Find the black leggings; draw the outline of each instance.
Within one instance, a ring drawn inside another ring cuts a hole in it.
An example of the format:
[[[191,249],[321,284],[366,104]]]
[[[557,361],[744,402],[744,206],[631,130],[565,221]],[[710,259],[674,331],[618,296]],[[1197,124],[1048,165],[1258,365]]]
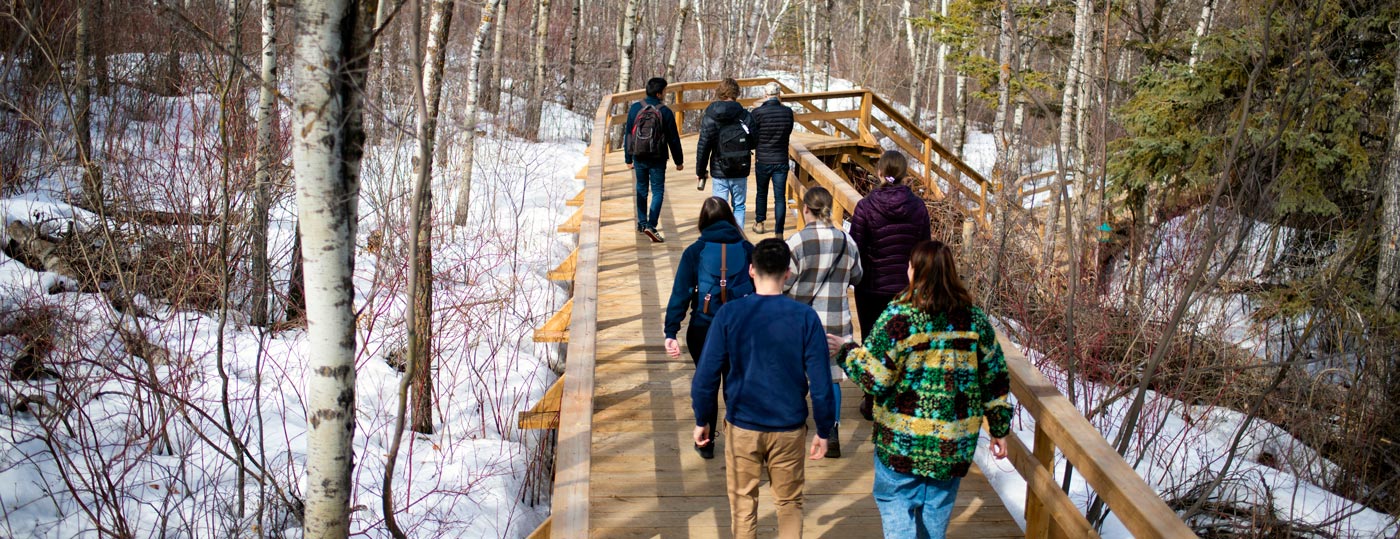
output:
[[[859,322],[862,343],[866,339],[878,318],[896,296],[882,294],[863,292],[858,289],[855,292],[856,309]]]
[[[709,330],[709,326],[691,323],[686,331],[686,344],[694,364],[698,365]],[[710,440],[713,442],[717,425],[717,407],[716,414],[709,417],[704,418],[706,422],[710,427]]]

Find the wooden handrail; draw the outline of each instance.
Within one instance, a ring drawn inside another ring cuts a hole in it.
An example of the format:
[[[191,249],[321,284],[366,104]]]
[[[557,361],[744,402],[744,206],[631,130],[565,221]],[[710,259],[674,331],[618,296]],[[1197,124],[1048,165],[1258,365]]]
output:
[[[1113,449],[1079,412],[1024,356],[1004,335],[999,335],[1017,400],[1037,422],[1033,449],[1014,436],[1008,445],[1012,464],[1028,482],[1027,537],[1097,537],[1092,527],[1055,482],[1053,464],[1056,448],[1070,461],[1136,538],[1181,538],[1196,537],[1186,525]],[[596,114],[583,202],[567,360],[560,411],[554,497],[548,529],[551,537],[558,539],[589,536],[589,518],[593,399],[597,312],[598,259],[603,169],[611,145],[608,135],[619,118],[613,109],[642,97],[640,90],[603,97]],[[936,167],[929,159],[935,153],[978,184],[982,194],[979,198],[960,182],[950,182],[956,190],[986,207],[987,181],[892,108],[883,98],[865,90],[800,94],[785,91],[808,102],[829,98],[861,98],[860,110],[855,116],[821,110],[830,125],[844,127],[860,145],[871,143],[871,129],[894,130],[869,115],[876,108],[921,141],[916,156],[925,161],[927,174],[948,180],[952,174]],[[793,141],[788,152],[795,164],[788,185],[789,193],[800,202],[803,193],[817,184],[833,193],[833,219],[845,219],[862,199],[858,191],[801,143]],[[716,88],[718,81],[676,83],[669,88],[682,100],[686,91]],[[775,81],[768,78],[740,80],[741,86],[754,86]],[[705,100],[683,101],[685,110],[697,110]],[[854,118],[858,124],[854,130],[834,120]]]
[[[1035,477],[1053,476],[1053,450],[1057,448],[1112,510],[1127,529],[1137,538],[1192,538],[1197,537],[1159,496],[1121,457],[1068,399],[1026,359],[1018,347],[999,332],[998,339],[1004,353],[1012,384],[1012,392],[1023,407],[1036,420],[1034,455],[1026,455],[1024,445],[1013,444],[1012,462],[1023,477],[1028,477],[1028,497],[1033,497],[1035,502],[1048,505],[1063,508],[1068,499],[1053,481],[1030,480]],[[1069,537],[1081,537],[1076,533],[1088,526],[1088,522],[1065,522],[1070,516],[1058,510],[1050,512],[1065,532],[1074,531]],[[1027,536],[1031,537],[1033,519],[1027,514]],[[1085,519],[1076,511],[1071,516]]]

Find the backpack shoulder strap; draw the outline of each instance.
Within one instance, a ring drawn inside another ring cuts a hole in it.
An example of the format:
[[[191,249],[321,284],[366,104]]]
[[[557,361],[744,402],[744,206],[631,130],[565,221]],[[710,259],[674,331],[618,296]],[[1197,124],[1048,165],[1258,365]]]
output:
[[[720,292],[721,302],[728,302],[727,291],[727,283],[728,279],[727,266],[727,256],[728,246],[721,244],[721,263],[719,279]]]

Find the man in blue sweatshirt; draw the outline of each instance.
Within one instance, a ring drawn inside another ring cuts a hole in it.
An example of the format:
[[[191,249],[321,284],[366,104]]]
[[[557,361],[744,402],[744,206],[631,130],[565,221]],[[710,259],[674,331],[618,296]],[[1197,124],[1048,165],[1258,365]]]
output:
[[[791,254],[785,241],[769,237],[753,249],[750,271],[757,293],[724,304],[714,316],[691,388],[696,425],[693,436],[697,446],[711,443],[705,418],[714,417],[722,374],[727,412],[724,432],[727,486],[731,512],[731,532],[736,539],[756,538],[758,492],[762,467],[767,466],[782,538],[801,537],[805,465],[803,452],[808,414],[806,398],[810,390],[817,431],[807,455],[814,461],[826,454],[827,439],[834,423],[834,405],[827,344],[822,323],[813,309],[782,294]]]

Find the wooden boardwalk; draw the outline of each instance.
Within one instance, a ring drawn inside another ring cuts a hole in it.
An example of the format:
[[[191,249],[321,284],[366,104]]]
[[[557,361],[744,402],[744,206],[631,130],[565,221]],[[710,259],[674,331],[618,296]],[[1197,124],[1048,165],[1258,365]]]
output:
[[[706,462],[693,451],[690,439],[693,423],[689,394],[693,367],[687,352],[673,361],[664,353],[663,317],[673,277],[684,248],[697,239],[696,225],[700,204],[710,193],[695,190],[694,159],[695,136],[684,137],[686,168],[680,172],[669,166],[660,229],[668,241],[657,245],[635,231],[634,179],[620,151],[608,154],[604,169],[598,250],[596,356],[589,512],[591,537],[646,538],[692,538],[729,537],[729,514],[722,454]],[[848,382],[843,386],[842,458],[807,462],[805,537],[858,538],[880,537],[880,519],[870,492],[873,480],[873,447],[870,441],[870,425],[857,415],[860,391]],[[1025,536],[976,466],[962,484],[949,536],[968,538],[1021,537]],[[766,485],[760,496],[760,535],[773,536],[776,532],[776,518]],[[748,192],[749,222],[757,210],[752,178]],[[788,216],[788,235],[799,220]]]

